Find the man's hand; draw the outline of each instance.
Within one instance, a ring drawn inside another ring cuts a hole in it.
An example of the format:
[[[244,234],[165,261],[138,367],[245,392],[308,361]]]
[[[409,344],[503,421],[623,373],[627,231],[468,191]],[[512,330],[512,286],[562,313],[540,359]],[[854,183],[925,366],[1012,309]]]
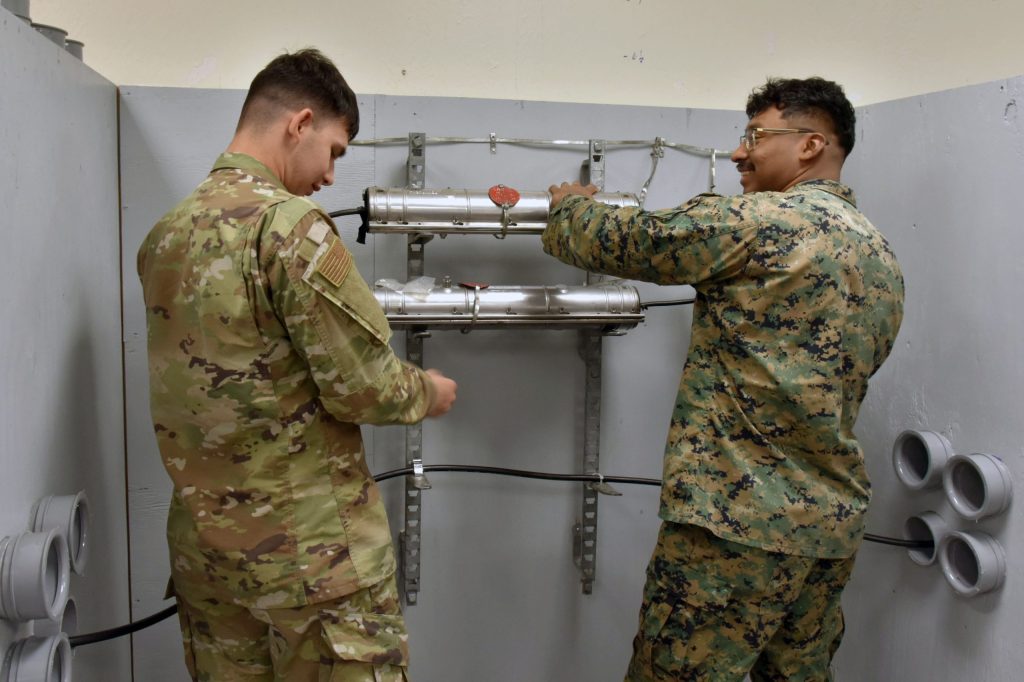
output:
[[[434,400],[427,413],[427,417],[436,417],[441,416],[449,411],[456,398],[456,394],[457,386],[456,382],[444,376],[439,370],[433,369],[429,369],[425,371],[433,383],[434,389]]]
[[[598,192],[598,188],[594,185],[590,185],[584,186],[577,182],[572,184],[563,182],[560,186],[553,185],[549,187],[549,192],[551,196],[550,203],[550,210],[553,210],[567,195],[577,195],[591,197]]]

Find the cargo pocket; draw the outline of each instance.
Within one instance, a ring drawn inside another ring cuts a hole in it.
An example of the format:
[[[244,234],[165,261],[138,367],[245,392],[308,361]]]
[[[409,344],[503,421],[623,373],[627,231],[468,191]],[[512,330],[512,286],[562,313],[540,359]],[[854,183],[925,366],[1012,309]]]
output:
[[[386,615],[371,613],[346,613],[330,610],[323,610],[319,614],[326,645],[333,657],[340,662],[357,662],[383,667],[405,668],[408,664],[408,637],[403,617],[399,615]]]
[[[716,590],[692,589],[663,580],[649,582],[645,592],[635,656],[646,673],[661,679],[666,676],[671,680],[702,671],[705,659],[714,654],[714,638],[718,629],[717,624],[728,600],[728,595]]]

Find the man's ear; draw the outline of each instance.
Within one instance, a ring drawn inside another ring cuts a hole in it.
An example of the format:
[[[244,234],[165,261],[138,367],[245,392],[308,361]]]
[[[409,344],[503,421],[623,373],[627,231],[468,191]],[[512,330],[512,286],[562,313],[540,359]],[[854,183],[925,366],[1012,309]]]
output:
[[[289,117],[287,127],[287,133],[290,138],[297,141],[305,131],[312,127],[314,115],[312,109],[307,107],[292,113]]]
[[[807,136],[804,140],[800,149],[800,159],[807,161],[813,160],[823,154],[829,142],[823,134],[819,133],[815,133]]]

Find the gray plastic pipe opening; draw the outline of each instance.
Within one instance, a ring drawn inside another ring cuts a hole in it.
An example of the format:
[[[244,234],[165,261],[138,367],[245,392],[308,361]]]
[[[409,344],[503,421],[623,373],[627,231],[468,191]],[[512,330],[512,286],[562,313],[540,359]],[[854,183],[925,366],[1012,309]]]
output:
[[[82,41],[68,38],[65,42],[65,48],[71,55],[80,60],[83,60],[84,48],[84,44]]]
[[[74,495],[56,496],[51,495],[40,499],[35,505],[32,516],[32,530],[39,532],[55,528],[63,537],[69,549],[71,568],[77,574],[82,575],[87,562],[90,542],[89,528],[90,522],[89,504],[84,492],[81,491]]]
[[[2,0],[1,5],[26,22],[30,22],[30,0]]]
[[[956,531],[947,535],[940,548],[940,562],[947,581],[957,594],[967,597],[971,597],[998,589],[1004,582],[1006,570],[1005,554],[1000,544],[988,534],[977,532],[971,533]]]
[[[949,527],[939,514],[932,511],[928,511],[909,517],[906,521],[904,527],[904,538],[908,540],[931,543],[931,547],[925,548],[913,548],[908,550],[908,555],[912,561],[922,566],[928,566],[934,563],[937,557],[940,546],[945,537],[950,531]]]
[[[36,23],[32,23],[33,28],[49,40],[63,49],[65,46],[65,41],[68,35],[67,31],[59,27]]]
[[[937,487],[941,484],[943,471],[947,461],[954,453],[950,442],[939,433],[930,431],[906,430],[899,435],[894,443],[892,452],[893,464],[897,477],[908,487],[915,490]]]
[[[70,570],[68,552],[63,537],[54,529],[44,532],[27,532],[0,540],[0,617],[18,622],[40,619],[56,620],[64,609],[69,596]]]
[[[70,682],[72,678],[72,653],[68,638],[64,634],[52,637],[44,638],[32,637],[18,641],[10,647],[5,658],[2,681],[7,682]]]
[[[947,498],[957,513],[967,519],[975,521],[1004,512],[1009,506],[1012,499],[1012,480],[1009,469],[1001,459],[992,455],[980,453],[967,455],[956,455],[950,459],[943,476],[943,485]]]
[[[37,637],[54,637],[63,633],[70,637],[78,634],[78,624],[77,607],[75,599],[71,596],[68,600],[62,613],[58,619],[54,620],[39,620],[33,621],[33,635]]]

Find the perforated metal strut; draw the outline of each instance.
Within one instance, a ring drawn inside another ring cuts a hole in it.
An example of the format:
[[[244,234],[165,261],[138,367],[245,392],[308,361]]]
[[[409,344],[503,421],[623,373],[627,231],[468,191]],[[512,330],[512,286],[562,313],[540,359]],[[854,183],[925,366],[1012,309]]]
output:
[[[400,536],[400,548],[399,569],[401,577],[401,587],[407,605],[416,604],[420,587],[422,515],[422,491],[431,487],[423,473],[422,448],[422,425],[418,423],[406,427],[405,437],[406,465],[413,468],[413,474],[405,478],[404,513],[404,526]],[[413,189],[422,189],[425,179],[425,135],[421,133],[409,133],[409,153],[407,165],[407,185]],[[424,275],[424,246],[433,236],[413,234],[408,236],[407,249],[407,275],[410,280]],[[406,331],[406,354],[408,362],[423,368],[423,340],[426,335],[423,331],[413,328]]]
[[[583,473],[591,474],[599,472],[599,451],[601,400],[601,365],[602,335],[591,331],[580,332],[579,352],[585,367]],[[591,594],[596,575],[598,489],[590,483],[582,485],[582,501],[581,516],[576,525],[577,534],[574,557],[581,574],[581,585],[583,594]]]

